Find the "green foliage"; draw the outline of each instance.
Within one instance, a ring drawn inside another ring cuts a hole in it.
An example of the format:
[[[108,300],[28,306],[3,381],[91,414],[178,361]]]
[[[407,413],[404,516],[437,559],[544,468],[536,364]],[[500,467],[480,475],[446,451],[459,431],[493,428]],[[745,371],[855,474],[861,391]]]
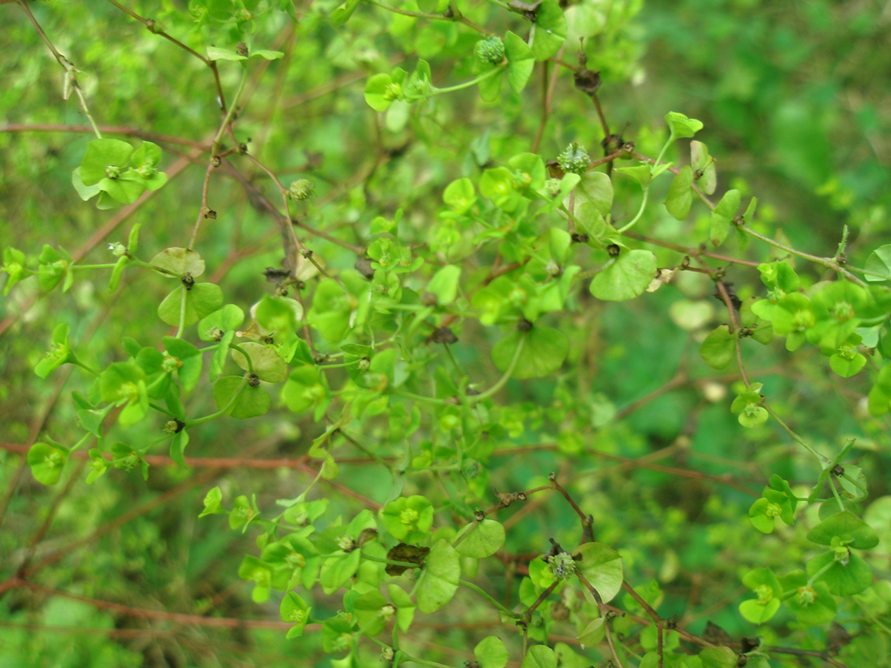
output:
[[[5,65],[2,219],[16,245],[2,249],[3,439],[0,549],[10,556],[0,575],[0,616],[11,633],[9,665],[175,665],[466,666],[479,667],[882,665],[889,641],[887,429],[891,403],[891,248],[887,243],[886,113],[866,92],[873,81],[827,67],[827,51],[887,61],[883,49],[858,46],[878,36],[868,11],[819,1],[793,12],[752,2],[511,2],[309,3],[196,0],[154,8],[55,3],[2,3],[7,51],[28,56]],[[809,74],[804,98],[788,88],[811,63],[829,77],[822,89]],[[720,62],[719,86],[704,78]]]

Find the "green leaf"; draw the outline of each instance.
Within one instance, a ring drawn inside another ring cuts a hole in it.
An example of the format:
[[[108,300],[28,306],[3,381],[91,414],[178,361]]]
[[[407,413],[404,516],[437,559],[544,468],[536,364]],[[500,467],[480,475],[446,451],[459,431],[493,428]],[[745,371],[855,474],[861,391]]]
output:
[[[607,603],[613,599],[621,589],[624,578],[624,571],[622,558],[617,551],[607,545],[597,542],[583,544],[573,555],[582,557],[576,561],[577,566],[602,597],[603,602]]]
[[[335,26],[339,26],[344,24],[349,20],[356,8],[360,4],[360,0],[346,0],[333,9],[329,17],[330,22]]]
[[[702,191],[707,195],[712,195],[715,191],[717,184],[715,162],[709,154],[707,146],[703,143],[696,140],[690,142],[691,166],[694,171],[694,180]]]
[[[86,484],[91,485],[100,477],[105,474],[108,468],[108,462],[102,454],[97,448],[93,448],[88,451],[89,459],[89,472],[86,479]]]
[[[216,486],[209,490],[205,496],[203,502],[203,509],[198,517],[200,518],[215,514],[220,514],[224,512],[220,507],[222,500],[222,489],[218,486]]]
[[[717,369],[724,369],[731,363],[735,355],[735,343],[736,339],[735,335],[730,333],[728,325],[720,325],[709,333],[701,345],[699,351],[702,358],[710,367]]]
[[[503,641],[498,636],[487,636],[476,645],[474,649],[474,655],[479,665],[479,668],[504,668],[507,664],[509,657],[508,651]]]
[[[867,281],[878,282],[891,280],[891,244],[886,244],[872,251],[866,260],[864,277]]]
[[[863,369],[866,364],[867,360],[865,356],[855,349],[853,345],[844,345],[830,357],[830,368],[841,377],[848,378],[857,374]]]
[[[747,428],[753,428],[764,424],[769,418],[769,414],[766,408],[752,404],[748,404],[738,415],[738,422],[743,426]]]
[[[479,186],[481,194],[491,200],[497,206],[506,211],[513,211],[522,199],[514,187],[514,174],[505,167],[485,169],[480,179]]]
[[[742,601],[739,606],[739,611],[746,620],[754,624],[763,624],[770,620],[776,613],[779,609],[781,604],[778,599],[773,599],[766,603],[762,603],[756,600],[750,600]]]
[[[505,539],[505,530],[502,524],[494,520],[484,519],[480,522],[474,521],[467,525],[458,535],[456,549],[460,555],[477,559],[482,559],[493,555],[503,546]]]
[[[607,301],[621,301],[631,299],[643,294],[656,274],[657,265],[656,256],[650,251],[637,249],[629,251],[622,250],[618,257],[609,262],[605,268],[594,277],[589,288],[592,295],[599,299]]]
[[[670,129],[671,135],[676,139],[687,138],[691,138],[700,130],[704,127],[703,123],[699,120],[690,118],[683,114],[678,112],[668,112],[664,118]]]
[[[549,375],[561,367],[568,353],[569,341],[564,333],[554,328],[541,326],[535,326],[528,332],[515,331],[494,345],[491,355],[496,367],[504,373],[514,359],[521,340],[523,341],[523,348],[514,366],[512,377],[518,379],[540,378]]]
[[[306,625],[310,618],[311,610],[310,606],[295,592],[291,591],[286,593],[280,604],[279,611],[281,620],[293,624],[286,634],[287,639],[292,639],[302,636]]]
[[[134,150],[128,142],[117,139],[103,138],[90,141],[79,169],[79,175],[84,185],[89,186],[96,184],[105,179],[116,171],[121,173],[128,166],[130,157]]]
[[[796,615],[800,621],[812,626],[817,626],[829,623],[834,619],[836,611],[836,603],[830,592],[827,584],[821,580],[809,585],[807,576],[803,571],[797,570],[786,575],[781,579],[784,592],[784,602]],[[793,593],[790,597],[789,592]]]
[[[329,595],[341,588],[355,575],[361,560],[361,552],[357,548],[347,553],[327,558],[322,565],[319,577],[324,592]]]
[[[609,217],[611,213],[614,194],[611,178],[602,172],[588,170],[581,177],[580,181],[574,190],[576,207],[589,202],[599,214],[605,218]]]
[[[742,602],[739,607],[740,612],[747,621],[757,624],[761,624],[770,620],[780,608],[782,589],[778,580],[771,570],[764,568],[759,568],[748,572],[743,578],[743,583],[757,594],[757,598]]]
[[[33,476],[39,483],[49,486],[56,484],[59,480],[69,456],[68,450],[57,443],[51,442],[37,442],[32,445],[27,454],[27,461]]]
[[[261,49],[252,50],[249,57],[254,58],[261,58],[270,61],[281,59],[284,55],[284,52],[275,50]]]
[[[211,283],[196,283],[190,289],[183,285],[176,288],[168,294],[158,307],[157,314],[162,321],[171,326],[188,326],[218,309],[224,301],[221,289],[218,285]]]
[[[3,264],[0,271],[6,273],[8,277],[5,283],[3,292],[4,296],[8,295],[13,286],[26,276],[26,257],[24,252],[10,246],[3,249]]]
[[[689,166],[684,166],[674,178],[669,188],[665,203],[666,208],[672,216],[679,220],[684,220],[689,213],[693,199],[693,192],[691,187],[693,182],[693,169]]]
[[[261,380],[272,383],[284,382],[288,376],[288,366],[272,346],[254,342],[246,342],[238,345],[232,352],[232,357],[238,366],[247,372],[251,369]]]
[[[378,590],[373,589],[352,598],[352,610],[357,620],[360,630],[369,637],[374,637],[383,631],[390,619],[395,613],[395,607],[389,604],[382,594]]]
[[[170,247],[159,252],[150,260],[150,265],[163,274],[176,277],[182,277],[188,274],[193,278],[199,278],[205,272],[205,262],[197,252],[191,249],[176,247]]]
[[[710,240],[713,246],[719,246],[724,242],[739,208],[741,199],[741,194],[739,190],[734,189],[726,192],[721,199],[712,212],[710,232]]]
[[[371,76],[366,83],[364,91],[364,98],[367,104],[374,110],[380,112],[386,111],[395,100],[404,99],[401,83],[401,79],[406,73],[402,71],[401,77],[396,81],[391,74],[381,73]]]
[[[535,61],[531,50],[524,40],[512,32],[508,31],[505,36],[504,41],[508,63],[507,72],[507,80],[513,92],[520,93],[524,89],[532,73]]]
[[[71,351],[68,343],[69,327],[68,323],[60,323],[53,329],[52,343],[50,348],[44,356],[37,364],[34,369],[35,374],[40,378],[44,379],[57,368],[76,359]]]
[[[840,596],[851,596],[862,592],[869,587],[873,579],[872,571],[867,563],[860,557],[845,548],[838,550],[830,550],[807,561],[807,574],[812,578],[820,573],[818,580],[826,583],[831,593]]]
[[[234,501],[232,509],[228,512],[228,524],[230,529],[243,531],[255,520],[259,517],[259,511],[257,507],[255,499],[249,499],[244,495],[239,495]]]
[[[333,280],[326,278],[320,281],[315,292],[312,305],[307,315],[307,321],[314,328],[329,342],[339,344],[343,339],[350,328],[350,317],[353,305],[353,298],[338,283]]]
[[[110,293],[116,291],[120,283],[124,270],[130,262],[130,258],[126,256],[122,256],[116,262],[111,274],[107,288]]]
[[[424,569],[416,587],[418,608],[425,613],[432,613],[439,609],[451,600],[457,591],[461,574],[460,559],[458,552],[445,540],[439,540],[432,548],[425,561]]]
[[[551,648],[544,645],[535,645],[530,647],[521,665],[521,668],[558,668],[557,657]]]
[[[567,36],[567,22],[558,0],[544,0],[536,7],[533,25],[531,52],[536,60],[541,61],[549,58],[559,51]]]
[[[247,60],[248,56],[240,54],[236,50],[211,46],[206,47],[206,54],[209,60],[214,61],[231,61],[235,62]]]
[[[226,376],[218,379],[214,384],[213,395],[217,407],[234,418],[241,419],[246,419],[259,416],[267,413],[270,407],[271,401],[269,396],[261,385],[253,386],[242,376]]]
[[[476,201],[476,196],[473,183],[469,178],[464,177],[451,182],[445,189],[443,193],[443,200],[445,204],[458,213],[464,213],[468,211]]]
[[[447,305],[452,303],[456,298],[461,271],[461,268],[455,265],[446,265],[437,271],[431,279],[427,286],[426,291],[431,294],[436,296],[438,305]]]
[[[233,304],[228,304],[202,318],[198,324],[198,336],[204,341],[213,341],[218,340],[218,335],[227,332],[235,331],[242,323],[244,319],[244,313],[241,308]]]
[[[652,171],[649,164],[638,164],[640,165],[619,167],[615,168],[615,173],[624,175],[636,181],[642,188],[646,188],[652,180]]]
[[[396,538],[401,541],[411,542],[424,539],[432,527],[434,512],[433,506],[429,500],[419,494],[407,497],[400,497],[386,504],[380,512],[381,523]]]
[[[842,544],[859,549],[870,549],[878,545],[879,539],[875,531],[865,522],[849,511],[842,511],[825,519],[808,533],[807,538],[812,542],[823,545],[831,545],[836,537]]]

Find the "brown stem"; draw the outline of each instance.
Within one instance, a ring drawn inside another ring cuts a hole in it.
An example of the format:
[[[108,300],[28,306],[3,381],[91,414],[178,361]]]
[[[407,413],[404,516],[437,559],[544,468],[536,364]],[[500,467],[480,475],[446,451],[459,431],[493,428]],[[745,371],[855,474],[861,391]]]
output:
[[[99,129],[103,134],[129,136],[165,144],[170,144],[205,150],[209,150],[209,145],[185,138],[142,130],[125,126],[110,126],[100,125]],[[43,123],[30,124],[26,123],[9,123],[0,126],[0,133],[56,132],[75,133],[93,133],[93,128],[88,125],[78,125]]]
[[[750,386],[750,382],[743,363],[741,347],[740,328],[737,311],[732,301],[726,286],[723,281],[716,281],[716,286],[720,297],[727,309],[730,320],[730,333],[734,335],[735,356],[739,373],[746,387]]]
[[[81,602],[99,609],[106,610],[124,616],[165,621],[180,625],[188,625],[231,629],[248,628],[287,629],[293,624],[276,620],[255,620],[236,618],[213,617],[135,607],[118,603],[75,594],[38,584],[17,576],[6,582],[12,584],[6,588],[24,588],[53,597],[59,597]]]

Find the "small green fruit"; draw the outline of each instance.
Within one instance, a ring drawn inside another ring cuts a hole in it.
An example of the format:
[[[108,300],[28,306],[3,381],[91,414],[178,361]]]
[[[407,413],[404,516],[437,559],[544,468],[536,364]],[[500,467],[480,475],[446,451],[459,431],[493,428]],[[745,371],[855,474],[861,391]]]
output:
[[[494,36],[490,36],[475,43],[474,52],[475,57],[480,61],[487,64],[496,65],[502,62],[505,57],[505,47],[503,42],[500,37]]]
[[[576,142],[573,142],[557,156],[557,161],[561,169],[566,173],[574,173],[580,175],[584,174],[587,170],[590,164],[590,156],[584,147],[579,146]]]

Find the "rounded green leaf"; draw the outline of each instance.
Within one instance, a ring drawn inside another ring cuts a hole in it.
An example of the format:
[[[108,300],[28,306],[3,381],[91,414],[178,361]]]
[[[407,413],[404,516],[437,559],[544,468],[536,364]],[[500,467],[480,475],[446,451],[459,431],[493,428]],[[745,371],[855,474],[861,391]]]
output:
[[[398,540],[405,541],[420,540],[424,538],[432,527],[434,512],[433,506],[429,500],[419,495],[400,497],[386,504],[380,513],[381,520],[385,528]]]
[[[466,526],[459,534],[460,541],[456,546],[456,550],[463,556],[479,559],[486,558],[497,552],[505,542],[505,530],[502,524],[494,520],[485,519],[480,522],[475,521]]]
[[[602,543],[584,543],[573,555],[581,558],[576,560],[577,566],[582,572],[586,578],[598,592],[605,603],[613,599],[621,589],[624,578],[624,572],[622,558],[616,550]]]
[[[831,545],[836,537],[841,543],[857,549],[870,549],[878,545],[879,539],[875,531],[865,522],[851,512],[846,510],[835,514],[825,519],[812,529],[807,536],[808,540],[821,545]]]
[[[352,611],[356,617],[360,630],[366,635],[372,637],[383,631],[395,610],[378,590],[374,589],[357,596],[352,602]]]
[[[631,299],[643,294],[656,274],[657,266],[656,256],[649,250],[636,249],[630,251],[622,250],[617,258],[612,261],[600,272],[593,279],[589,288],[592,295],[599,299],[607,301],[621,301]]]
[[[868,257],[865,266],[864,277],[867,281],[876,282],[891,280],[891,244],[886,244],[874,250]]]
[[[732,362],[735,352],[735,345],[736,337],[731,334],[727,325],[721,325],[710,332],[701,345],[699,351],[702,358],[710,367],[717,369],[721,369],[725,368]]]
[[[279,610],[281,620],[293,624],[286,635],[288,639],[302,636],[304,628],[310,617],[311,608],[299,595],[294,592],[287,592],[281,601]]]
[[[557,329],[541,326],[534,326],[529,332],[516,332],[496,343],[492,350],[492,359],[498,369],[504,373],[514,362],[513,379],[524,379],[544,377],[560,368],[567,356],[569,344],[566,335]],[[523,347],[518,356],[518,347],[523,340]]]
[[[225,376],[217,380],[214,385],[213,392],[214,399],[218,408],[235,418],[244,419],[258,416],[267,413],[270,407],[271,401],[269,396],[261,385],[253,386],[244,378],[240,376]]]
[[[128,165],[129,159],[134,149],[128,142],[119,139],[104,138],[93,140],[89,143],[80,167],[80,177],[83,183],[88,186],[96,184],[100,181],[107,178],[111,169],[119,173]]]
[[[684,166],[674,178],[669,188],[665,202],[666,208],[672,216],[679,220],[684,220],[689,213],[693,200],[693,193],[692,189],[693,179],[693,169],[689,166]]]
[[[779,599],[774,598],[767,602],[763,603],[758,600],[752,599],[744,601],[739,605],[739,611],[746,620],[754,624],[763,624],[770,620],[776,613],[779,609],[781,604]]]
[[[369,78],[366,84],[364,92],[364,98],[369,107],[376,111],[381,112],[386,111],[395,99],[398,99],[401,95],[401,88],[398,83],[393,82],[389,74],[383,73],[379,73]]]
[[[232,357],[238,366],[247,371],[251,370],[263,381],[274,383],[284,382],[288,376],[288,366],[272,346],[254,342],[245,342],[232,349]]]
[[[476,197],[474,187],[472,182],[469,178],[463,177],[450,183],[446,188],[443,194],[443,200],[445,204],[458,213],[463,213],[470,209],[476,201]]]
[[[213,341],[221,332],[234,331],[241,325],[244,319],[244,313],[241,308],[233,304],[228,304],[202,318],[198,325],[198,334],[201,339],[205,341]]]
[[[278,296],[265,295],[252,309],[252,314],[258,324],[267,330],[280,334],[292,334],[297,328],[297,324],[303,319],[304,311],[302,304],[293,298]]]
[[[453,265],[447,265],[437,271],[431,279],[427,286],[426,291],[431,294],[436,296],[438,305],[447,305],[453,302],[456,298],[461,271],[460,267]]]
[[[197,252],[191,249],[176,247],[171,247],[161,251],[154,256],[150,262],[151,265],[165,274],[179,277],[189,274],[194,278],[201,276],[205,270],[205,262]]]
[[[869,587],[873,578],[872,572],[869,566],[862,558],[848,550],[841,548],[838,552],[830,550],[808,561],[807,566],[807,574],[812,577],[821,572],[818,580],[826,583],[833,594],[840,596],[849,596],[860,593]]]
[[[508,31],[505,36],[504,41],[508,63],[507,72],[507,81],[514,92],[519,93],[524,89],[532,73],[535,61],[531,50],[524,40],[512,32]]]
[[[425,561],[425,567],[416,588],[418,608],[425,613],[432,613],[439,609],[451,600],[455,594],[459,585],[461,571],[459,554],[447,541],[439,540],[432,548]]]
[[[567,22],[560,4],[557,0],[544,0],[535,8],[535,15],[531,49],[535,60],[546,60],[558,52],[567,37]]]
[[[696,133],[704,127],[703,123],[696,119],[690,118],[683,114],[678,112],[668,112],[665,117],[666,122],[670,129],[671,133],[676,139],[693,137]]]
[[[474,649],[474,656],[479,664],[479,668],[504,668],[507,664],[509,656],[508,651],[503,641],[498,636],[487,636],[476,645]]]
[[[557,668],[558,664],[556,655],[552,649],[544,645],[533,645],[528,651],[521,664],[521,668]]]
[[[53,485],[58,482],[68,458],[68,450],[56,443],[37,442],[30,447],[27,456],[27,462],[35,479],[43,485]]]
[[[202,317],[208,315],[218,309],[223,301],[222,292],[218,285],[210,283],[198,283],[187,289],[185,285],[180,285],[168,294],[158,307],[157,312],[159,318],[168,325],[175,326],[187,326],[196,322]]]

